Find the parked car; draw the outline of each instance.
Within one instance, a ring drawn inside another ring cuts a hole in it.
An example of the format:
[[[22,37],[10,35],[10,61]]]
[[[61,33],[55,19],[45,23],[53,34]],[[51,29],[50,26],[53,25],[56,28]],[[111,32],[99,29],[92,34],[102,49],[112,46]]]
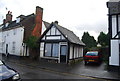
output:
[[[90,51],[86,53],[84,57],[84,60],[85,64],[90,63],[88,62],[101,63],[102,59],[102,55],[97,51]]]
[[[21,81],[19,73],[15,70],[7,66],[4,62],[0,60],[0,81]]]

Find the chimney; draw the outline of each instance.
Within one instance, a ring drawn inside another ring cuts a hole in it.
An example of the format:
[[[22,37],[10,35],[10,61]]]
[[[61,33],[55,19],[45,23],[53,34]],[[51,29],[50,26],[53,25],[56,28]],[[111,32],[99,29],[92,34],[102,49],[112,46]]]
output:
[[[12,20],[12,12],[8,11],[8,13],[6,15],[6,23],[9,22],[13,21]]]
[[[33,36],[40,37],[41,36],[42,28],[42,20],[43,12],[43,8],[42,8],[38,6],[36,6],[36,13],[35,22],[35,26],[32,33]]]
[[[58,24],[58,21],[53,22],[57,24]]]

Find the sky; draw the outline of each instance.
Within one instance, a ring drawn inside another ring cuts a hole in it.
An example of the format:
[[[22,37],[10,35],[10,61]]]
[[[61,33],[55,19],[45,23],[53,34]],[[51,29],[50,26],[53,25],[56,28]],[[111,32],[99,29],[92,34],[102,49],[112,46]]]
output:
[[[108,15],[108,10],[106,4],[106,2],[109,0],[0,0],[0,23],[1,25],[4,18],[5,20],[5,16],[6,14],[9,10],[12,11],[13,19],[14,21],[19,15],[23,14],[24,15],[28,15],[36,12],[35,11],[36,6],[39,6],[43,8],[43,20],[49,22],[49,23],[53,22],[57,20],[59,22],[58,24],[72,31],[81,39],[83,35],[83,33],[88,31],[90,35],[95,37],[96,41],[100,32],[102,31],[106,33],[108,32],[108,18],[107,13]]]

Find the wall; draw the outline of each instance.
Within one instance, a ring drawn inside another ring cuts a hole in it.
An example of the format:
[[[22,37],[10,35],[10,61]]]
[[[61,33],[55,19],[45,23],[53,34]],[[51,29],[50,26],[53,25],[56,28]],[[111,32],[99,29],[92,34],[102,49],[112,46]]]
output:
[[[4,42],[3,43],[3,48],[2,49],[4,50],[0,50],[0,53],[5,53],[6,55],[6,44],[8,44],[8,53],[13,55],[22,56],[22,51],[23,47],[22,46],[23,40],[24,28],[22,27],[18,27],[20,28],[17,28],[5,31],[0,32],[2,34],[2,38]],[[13,50],[13,42],[15,42],[14,46],[15,48],[14,49],[16,50]]]
[[[73,45],[70,45],[70,52],[69,59],[73,59],[81,57],[83,57],[83,47],[81,46],[82,47],[74,45],[74,48]]]
[[[44,22],[42,22],[42,27],[41,36],[43,34],[46,29]]]
[[[120,60],[119,55],[119,48],[120,40],[111,40],[111,55],[109,59],[109,65],[119,66],[119,58]]]

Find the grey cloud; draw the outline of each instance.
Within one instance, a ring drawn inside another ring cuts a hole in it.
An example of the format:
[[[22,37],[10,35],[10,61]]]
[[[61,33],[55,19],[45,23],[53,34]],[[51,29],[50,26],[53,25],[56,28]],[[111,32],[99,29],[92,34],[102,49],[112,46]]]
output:
[[[97,33],[101,32],[102,31],[106,33],[107,33],[108,29],[107,22],[99,22],[101,23],[96,23],[92,25],[88,24],[86,24],[80,25],[76,27],[77,30],[88,31],[93,31]]]

